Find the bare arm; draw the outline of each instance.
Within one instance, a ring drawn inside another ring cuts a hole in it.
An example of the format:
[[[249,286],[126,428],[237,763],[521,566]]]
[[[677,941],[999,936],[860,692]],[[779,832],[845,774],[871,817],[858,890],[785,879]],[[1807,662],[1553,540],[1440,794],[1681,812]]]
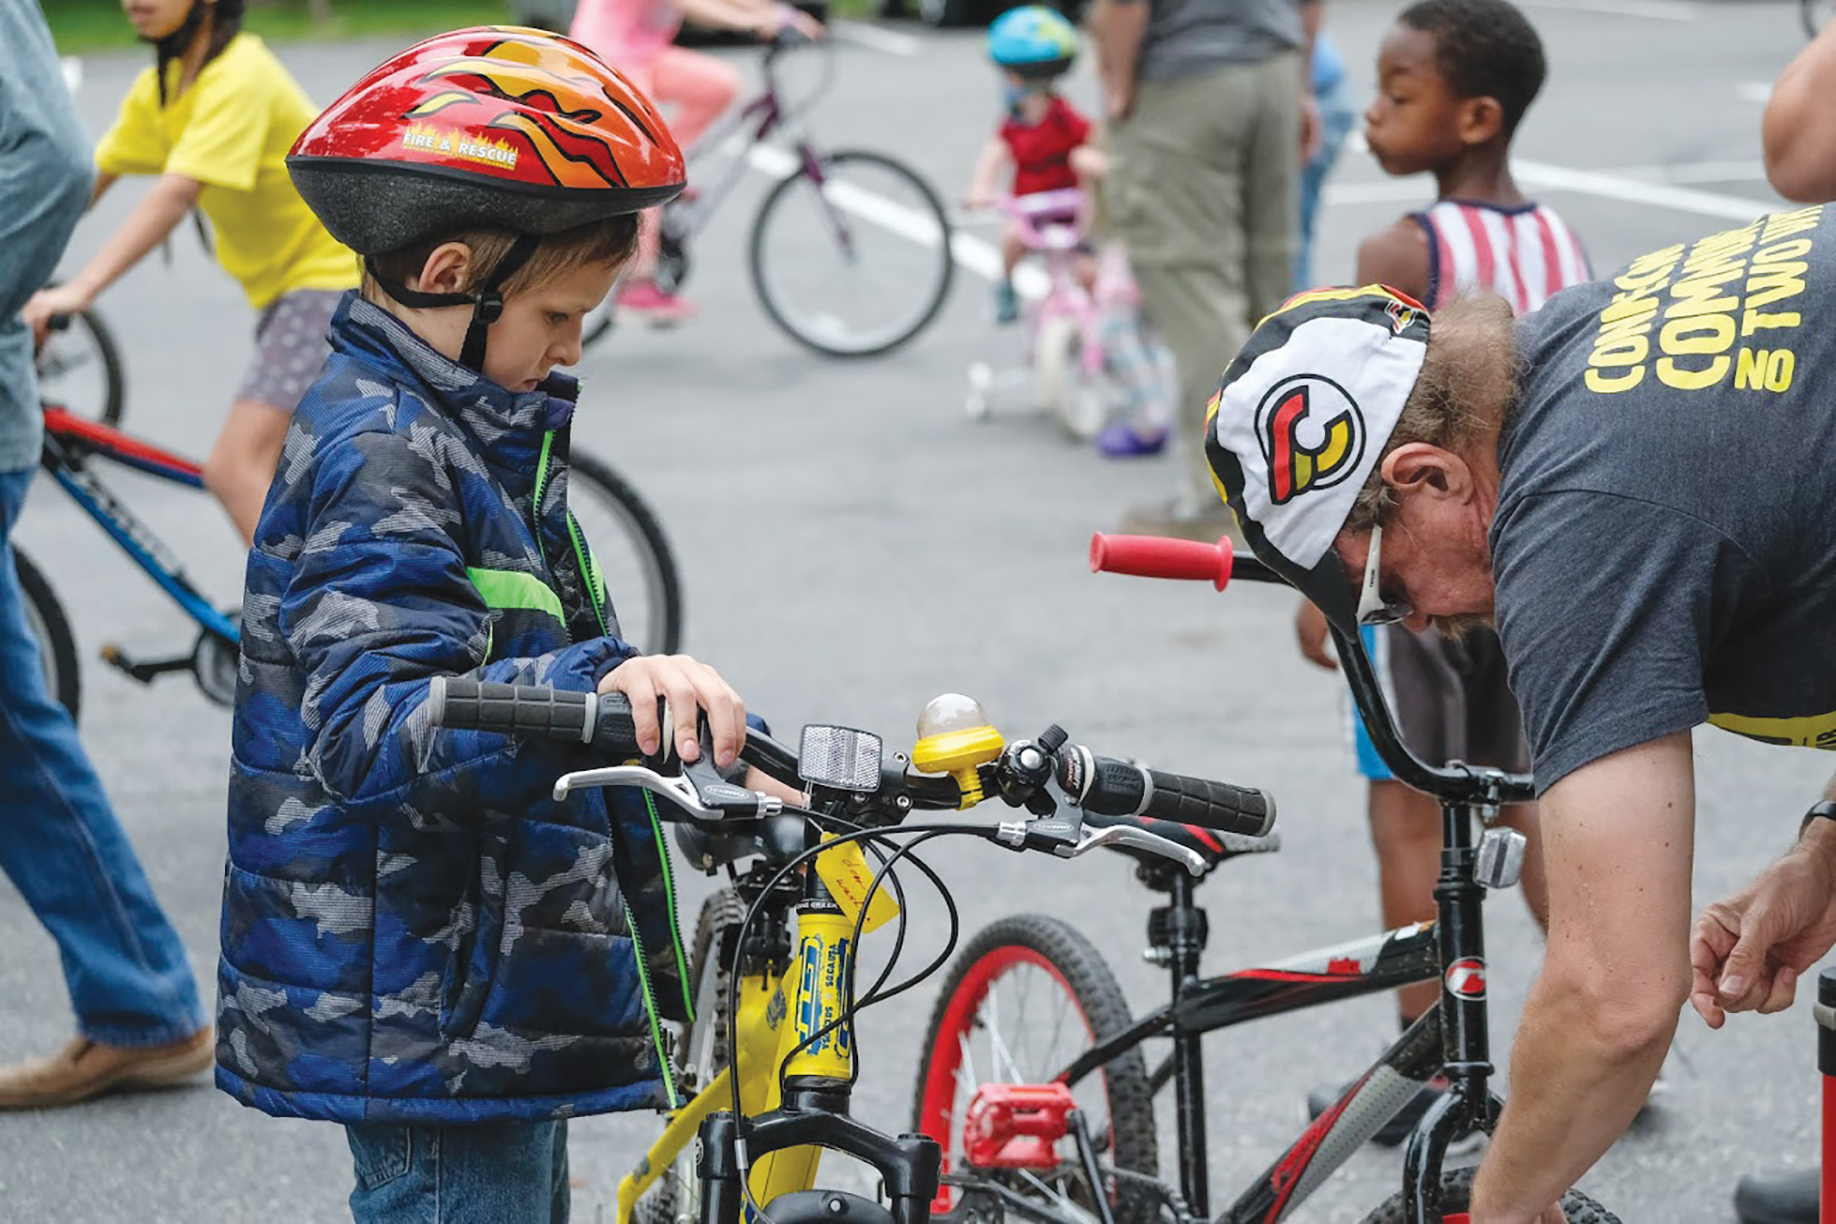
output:
[[[1836,109],[1829,102],[1836,94],[1836,22],[1832,22],[1784,69],[1774,87],[1763,116],[1762,135],[1768,177],[1774,187],[1787,198],[1807,203],[1836,199]]]
[[[74,278],[54,292],[68,296],[55,313],[86,308],[93,299],[163,241],[181,223],[196,203],[202,184],[184,175],[163,174],[100,250]],[[112,176],[98,175],[91,202],[114,180]],[[35,309],[29,303],[26,313],[29,321],[34,321]]]
[[[798,10],[785,11],[786,7],[771,0],[674,0],[687,19],[701,25],[754,32],[761,38],[770,37],[787,20],[812,37],[821,32],[821,25]]]
[[[1509,1101],[1475,1184],[1472,1203],[1473,1224],[1527,1224],[1538,1219],[1620,1136],[1645,1098],[1667,1051],[1690,982],[1687,954],[1694,811],[1693,768],[1689,735],[1686,731],[1624,750],[1580,768],[1548,790],[1541,805],[1550,912],[1546,960],[1528,998],[1512,1053]]]
[[[1123,119],[1132,111],[1136,87],[1136,68],[1149,17],[1149,5],[1143,0],[1094,0],[1085,19],[1096,54],[1098,71],[1104,89],[1106,114],[1112,121]]]
[[[971,207],[984,207],[993,200],[996,178],[1009,158],[1005,142],[996,134],[986,143],[978,157],[964,201]]]
[[[1357,255],[1356,284],[1385,284],[1425,303],[1429,294],[1430,266],[1426,234],[1419,225],[1405,218],[1369,236],[1361,242]]]

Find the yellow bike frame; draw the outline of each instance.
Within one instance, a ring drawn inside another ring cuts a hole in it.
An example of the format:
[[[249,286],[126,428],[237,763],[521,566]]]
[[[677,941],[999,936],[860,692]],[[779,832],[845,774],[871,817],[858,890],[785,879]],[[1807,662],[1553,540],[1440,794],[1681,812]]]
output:
[[[742,1116],[755,1117],[779,1107],[781,1094],[779,1068],[783,1064],[785,1076],[849,1080],[853,1072],[852,1032],[845,1024],[790,1056],[791,1052],[842,1013],[846,1005],[843,989],[855,919],[824,895],[798,904],[798,951],[787,971],[779,976],[760,972],[737,980],[733,993],[738,1066],[724,1070],[669,1117],[663,1133],[639,1164],[618,1186],[616,1224],[630,1224],[636,1203],[658,1179],[672,1169],[709,1114],[732,1107],[732,1076],[738,1071]],[[821,1150],[810,1145],[765,1155],[752,1167],[748,1180],[754,1201],[762,1205],[781,1195],[813,1188]]]

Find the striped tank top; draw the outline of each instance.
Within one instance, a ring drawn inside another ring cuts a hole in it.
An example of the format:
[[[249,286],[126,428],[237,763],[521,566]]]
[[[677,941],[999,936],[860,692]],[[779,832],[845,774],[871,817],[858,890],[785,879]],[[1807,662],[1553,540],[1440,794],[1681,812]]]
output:
[[[1421,212],[1410,214],[1424,229],[1429,240],[1430,282],[1427,304],[1431,310],[1464,293],[1486,289],[1505,297],[1519,316],[1539,307],[1559,289],[1591,279],[1590,267],[1578,238],[1552,209],[1536,204],[1508,207],[1444,200]]]

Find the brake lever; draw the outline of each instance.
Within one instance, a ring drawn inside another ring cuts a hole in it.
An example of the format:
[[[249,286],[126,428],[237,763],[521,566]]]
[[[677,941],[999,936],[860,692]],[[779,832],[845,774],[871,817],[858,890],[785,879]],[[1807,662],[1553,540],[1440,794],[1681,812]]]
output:
[[[1116,845],[1126,846],[1156,854],[1182,864],[1193,877],[1201,877],[1205,872],[1205,861],[1199,854],[1170,840],[1136,827],[1124,825],[1112,825],[1095,831],[1087,831],[1075,846],[1054,852],[1064,857],[1077,857],[1091,850]]]
[[[727,783],[708,771],[709,777],[697,778],[698,769],[691,764],[682,776],[666,777],[644,766],[613,766],[567,773],[556,781],[553,791],[555,800],[565,799],[573,790],[626,786],[644,789],[661,797],[700,820],[710,821],[779,815],[783,808],[782,800]]]

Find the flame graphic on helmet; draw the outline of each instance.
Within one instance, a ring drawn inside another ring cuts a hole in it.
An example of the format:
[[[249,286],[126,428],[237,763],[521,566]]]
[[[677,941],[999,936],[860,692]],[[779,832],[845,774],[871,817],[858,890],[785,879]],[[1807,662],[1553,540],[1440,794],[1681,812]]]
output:
[[[1323,441],[1317,446],[1309,447],[1298,441],[1298,426],[1311,412],[1311,387],[1307,381],[1297,381],[1280,393],[1280,399],[1264,418],[1265,449],[1269,459],[1270,493],[1273,503],[1282,504],[1313,487],[1332,484],[1356,458],[1357,420],[1350,406],[1323,424]]]
[[[454,87],[426,98],[403,116],[416,121],[437,114],[445,121],[520,134],[539,165],[555,185],[566,187],[625,187],[630,185],[610,143],[595,127],[611,109],[619,112],[654,145],[661,125],[655,113],[643,113],[611,96],[601,83],[586,75],[563,74],[535,61],[536,49],[511,40],[487,49],[482,55],[455,58],[429,72],[422,80],[447,82]]]

